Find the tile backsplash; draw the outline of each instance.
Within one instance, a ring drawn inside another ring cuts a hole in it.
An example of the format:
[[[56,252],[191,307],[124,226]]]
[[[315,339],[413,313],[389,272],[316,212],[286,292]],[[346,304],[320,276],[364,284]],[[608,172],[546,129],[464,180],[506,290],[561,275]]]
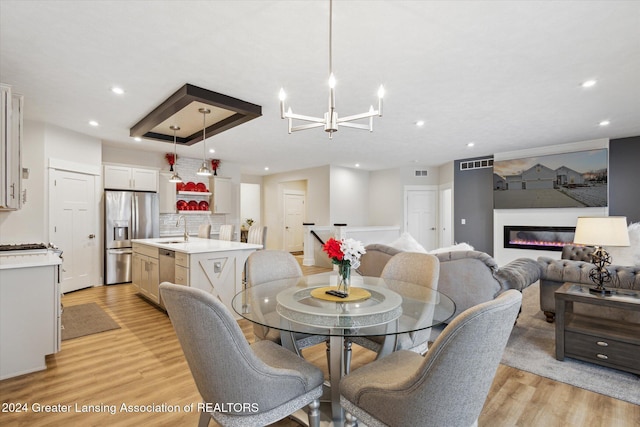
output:
[[[193,213],[194,214],[185,214],[184,217],[187,223],[187,232],[193,236],[197,235],[200,224],[211,224],[211,228],[212,238],[216,238],[219,231],[219,227],[227,223],[225,214],[213,214],[209,215]],[[185,183],[191,181],[196,183],[203,182],[210,189],[209,178],[200,176],[195,173],[202,164],[202,159],[179,156],[177,161],[174,166]],[[181,236],[184,232],[184,225],[176,226],[177,221],[181,214],[177,213],[173,214],[160,214],[160,223],[159,225],[160,237],[177,236]],[[209,159],[207,165],[210,169],[211,167]]]

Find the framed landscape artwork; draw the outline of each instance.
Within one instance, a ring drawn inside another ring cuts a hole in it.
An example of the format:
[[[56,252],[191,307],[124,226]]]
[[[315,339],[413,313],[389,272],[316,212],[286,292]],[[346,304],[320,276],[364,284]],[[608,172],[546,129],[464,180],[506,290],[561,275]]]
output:
[[[494,161],[493,172],[494,209],[553,208],[590,207],[604,207],[608,205],[607,179],[608,153],[607,148],[600,149],[499,161]]]

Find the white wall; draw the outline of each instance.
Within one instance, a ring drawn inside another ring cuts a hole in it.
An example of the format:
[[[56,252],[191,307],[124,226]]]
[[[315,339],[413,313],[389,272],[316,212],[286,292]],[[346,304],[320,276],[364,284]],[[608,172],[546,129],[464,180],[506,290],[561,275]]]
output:
[[[504,225],[542,226],[566,226],[575,227],[578,216],[608,216],[608,207],[600,207],[598,208],[559,208],[537,209],[494,209],[494,257],[500,267],[515,259],[523,257],[535,259],[542,256],[556,259],[560,259],[561,252],[555,251],[531,250],[504,248]],[[528,157],[604,148],[608,148],[608,138],[599,140],[587,141],[505,153],[498,153],[493,156],[496,161]]]
[[[22,167],[30,169],[29,179],[23,180],[23,185],[27,190],[27,203],[18,211],[7,213],[0,213],[0,241],[4,243],[26,243],[49,242],[49,213],[48,192],[49,186],[47,169],[50,159],[57,159],[85,165],[89,168],[99,167],[101,163],[101,140],[92,137],[52,125],[25,120],[24,125],[24,139],[22,149]]]
[[[19,211],[0,212],[0,242],[4,244],[33,243],[47,242],[47,219],[45,215],[47,210],[45,203],[46,188],[45,183],[46,172],[44,154],[44,127],[42,123],[31,122],[25,120],[22,147],[22,168],[29,168],[29,179],[22,179],[22,187],[26,192],[27,201]]]
[[[369,203],[369,172],[356,169],[335,166],[331,166],[330,179],[330,224],[339,223],[345,223],[351,226],[361,226],[368,225]]]
[[[284,221],[282,194],[287,182],[302,181],[306,182],[307,201],[305,222],[311,222],[317,225],[328,225],[330,217],[330,168],[328,165],[320,167],[294,171],[270,175],[263,178],[263,225],[268,227],[266,245],[268,249],[282,249],[283,245],[282,238],[282,232]]]
[[[250,218],[259,223],[261,222],[261,185],[252,183],[240,183],[240,217],[241,225],[245,223],[246,219]]]

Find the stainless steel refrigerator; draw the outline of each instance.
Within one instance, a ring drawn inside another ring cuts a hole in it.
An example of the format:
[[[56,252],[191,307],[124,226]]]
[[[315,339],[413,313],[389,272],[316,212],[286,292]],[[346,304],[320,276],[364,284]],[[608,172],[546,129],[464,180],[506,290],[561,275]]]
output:
[[[105,190],[104,195],[105,217],[105,277],[105,285],[131,282],[132,260],[132,239],[156,238],[159,234],[159,216],[158,197],[157,193]]]

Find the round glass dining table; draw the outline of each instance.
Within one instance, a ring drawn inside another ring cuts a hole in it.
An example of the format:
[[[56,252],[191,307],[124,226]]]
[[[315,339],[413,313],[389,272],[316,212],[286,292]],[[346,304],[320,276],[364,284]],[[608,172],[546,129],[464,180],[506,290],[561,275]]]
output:
[[[455,303],[446,295],[433,289],[411,283],[374,277],[352,275],[350,298],[332,298],[325,293],[325,287],[337,287],[338,276],[334,273],[323,273],[304,277],[272,281],[248,288],[236,294],[232,301],[233,310],[245,319],[264,327],[280,330],[282,345],[299,353],[295,342],[297,334],[326,336],[328,341],[329,359],[331,416],[335,424],[343,420],[343,412],[340,405],[339,384],[340,378],[349,372],[351,349],[351,337],[384,337],[379,354],[387,354],[395,349],[400,334],[408,334],[443,324],[451,318],[455,311]]]

